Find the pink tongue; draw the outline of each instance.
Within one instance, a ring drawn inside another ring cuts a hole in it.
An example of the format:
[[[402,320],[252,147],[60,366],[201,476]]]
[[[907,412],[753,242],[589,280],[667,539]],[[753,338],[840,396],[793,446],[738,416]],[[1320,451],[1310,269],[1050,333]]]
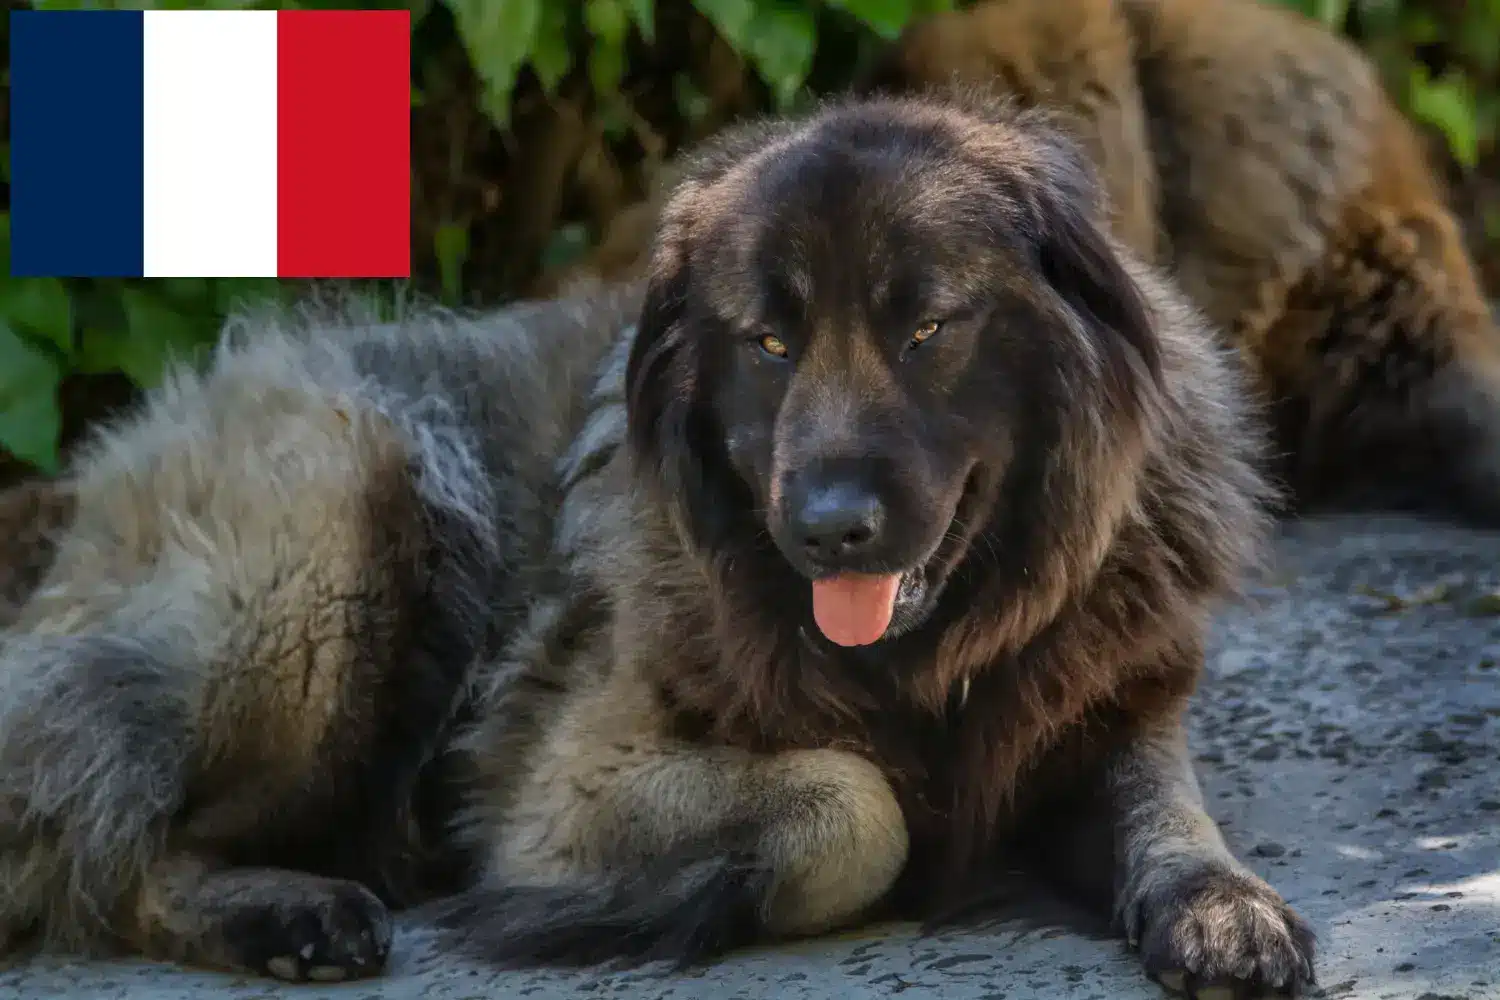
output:
[[[890,624],[901,577],[897,574],[883,575],[846,574],[813,582],[813,606],[815,619],[819,628],[828,639],[842,646],[856,646],[870,644],[880,639]]]

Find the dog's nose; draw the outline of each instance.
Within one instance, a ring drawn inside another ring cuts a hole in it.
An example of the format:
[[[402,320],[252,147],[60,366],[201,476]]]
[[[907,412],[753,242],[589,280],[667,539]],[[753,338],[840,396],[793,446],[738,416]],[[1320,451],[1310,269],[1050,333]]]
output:
[[[831,562],[860,555],[878,540],[884,521],[884,508],[878,496],[854,482],[844,480],[817,484],[804,491],[792,508],[791,530],[804,547],[808,557],[820,562]]]

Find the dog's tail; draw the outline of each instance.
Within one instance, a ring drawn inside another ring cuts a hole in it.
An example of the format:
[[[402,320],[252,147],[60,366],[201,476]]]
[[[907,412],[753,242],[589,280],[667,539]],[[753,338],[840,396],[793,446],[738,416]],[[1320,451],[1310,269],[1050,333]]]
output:
[[[433,905],[429,912],[445,943],[455,951],[481,961],[504,966],[540,966],[634,965],[663,962],[682,970],[760,940],[766,932],[763,916],[772,886],[772,870],[751,852],[727,845],[722,836],[692,843],[635,870],[551,883],[510,883],[497,878]]]

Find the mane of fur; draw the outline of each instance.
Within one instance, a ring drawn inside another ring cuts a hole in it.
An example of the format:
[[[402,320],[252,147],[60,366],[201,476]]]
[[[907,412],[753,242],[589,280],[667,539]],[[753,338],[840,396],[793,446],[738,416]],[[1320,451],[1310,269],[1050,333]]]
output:
[[[1064,441],[1005,530],[981,536],[928,627],[869,652],[830,653],[776,615],[790,581],[763,536],[746,528],[698,531],[705,510],[716,525],[737,515],[711,480],[716,457],[693,432],[692,408],[705,391],[692,345],[671,313],[683,296],[698,227],[714,224],[716,183],[824,121],[865,113],[928,121],[961,135],[1008,173],[1019,199],[1043,213],[1038,225],[1056,224],[1061,205],[1105,208],[1095,181],[1059,200],[1046,169],[1049,156],[1082,158],[1063,136],[1039,128],[1044,118],[971,94],[955,106],[907,98],[853,110],[834,102],[803,123],[754,123],[711,144],[665,210],[641,325],[658,336],[638,338],[628,381],[632,455],[643,493],[632,515],[612,523],[613,602],[621,609],[624,655],[650,670],[686,735],[754,748],[846,747],[871,756],[887,769],[915,828],[950,845],[960,870],[1003,830],[1024,778],[1089,717],[1115,713],[1134,722],[1175,708],[1198,674],[1205,617],[1216,599],[1229,595],[1258,558],[1270,493],[1257,469],[1262,447],[1234,360],[1205,321],[1156,272],[1119,255],[1128,278],[1099,291],[1112,302],[1143,299],[1160,378],[1129,377],[1108,366],[1078,386]],[[634,567],[659,567],[645,580]]]

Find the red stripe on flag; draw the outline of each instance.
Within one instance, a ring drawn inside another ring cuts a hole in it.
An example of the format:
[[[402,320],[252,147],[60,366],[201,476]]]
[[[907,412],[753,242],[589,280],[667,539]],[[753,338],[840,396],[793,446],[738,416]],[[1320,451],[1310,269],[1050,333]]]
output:
[[[354,11],[278,11],[277,34],[278,56],[278,276],[294,278],[366,278],[410,277],[410,14],[404,10]]]

